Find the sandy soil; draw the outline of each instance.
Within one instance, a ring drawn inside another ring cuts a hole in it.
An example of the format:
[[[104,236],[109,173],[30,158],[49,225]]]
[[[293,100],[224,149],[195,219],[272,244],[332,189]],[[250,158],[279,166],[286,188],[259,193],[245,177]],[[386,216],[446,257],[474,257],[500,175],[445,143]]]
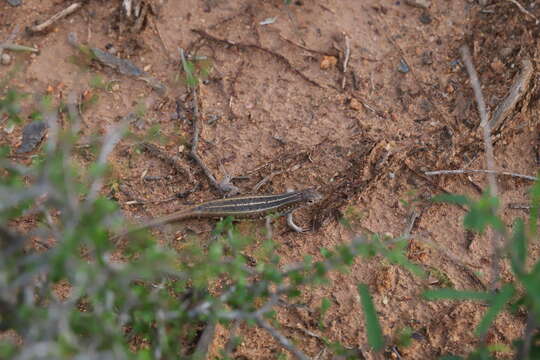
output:
[[[507,93],[525,57],[536,65],[538,27],[509,1],[495,1],[483,9],[470,0],[435,2],[427,9],[408,6],[402,1],[348,1],[332,0],[296,1],[288,8],[280,1],[219,0],[147,1],[149,12],[140,30],[119,11],[121,1],[87,0],[78,11],[53,25],[48,33],[25,35],[24,28],[45,19],[71,4],[67,0],[24,1],[19,8],[0,1],[0,42],[19,26],[18,43],[39,48],[40,54],[14,53],[11,65],[0,65],[2,78],[19,64],[12,83],[20,89],[35,94],[49,93],[55,100],[66,100],[69,93],[81,94],[83,100],[98,99],[83,112],[82,141],[90,141],[132,112],[143,109],[143,115],[130,125],[130,131],[141,137],[153,131],[160,136],[149,140],[170,156],[178,156],[180,163],[194,175],[192,181],[149,153],[136,151],[134,138],[122,140],[110,159],[113,169],[109,185],[102,193],[115,195],[127,217],[134,220],[170,213],[183,205],[219,196],[188,156],[192,128],[188,120],[192,102],[180,70],[178,47],[209,58],[199,66],[213,69],[200,87],[199,103],[203,128],[198,152],[217,177],[249,175],[249,180],[235,183],[247,194],[264,177],[275,174],[258,192],[279,192],[291,188],[317,187],[327,198],[321,206],[298,213],[301,224],[314,220],[319,230],[301,234],[286,232],[282,223],[275,232],[283,264],[301,260],[307,253],[319,259],[321,247],[330,248],[350,240],[351,232],[335,220],[348,213],[357,232],[376,232],[398,237],[411,228],[410,260],[430,271],[430,279],[422,280],[380,258],[357,261],[348,273],[332,273],[332,284],[305,292],[299,302],[305,306],[279,309],[278,316],[283,332],[311,357],[332,358],[314,333],[369,355],[363,318],[355,285],[361,282],[369,284],[388,344],[394,344],[400,331],[409,326],[415,334],[411,347],[395,348],[404,359],[432,359],[447,352],[462,356],[478,345],[473,333],[486,308],[473,302],[427,302],[418,296],[425,289],[451,285],[458,289],[484,289],[490,284],[491,248],[488,236],[476,236],[462,230],[463,208],[426,202],[427,197],[446,191],[478,197],[487,182],[484,175],[425,176],[424,171],[444,169],[485,168],[476,104],[457,49],[464,44],[470,45],[489,110],[493,111]],[[520,102],[495,138],[495,156],[498,169],[532,176],[538,172],[538,107],[535,74],[525,100]],[[165,95],[154,91],[148,84],[98,65],[84,72],[73,62],[74,48],[67,44],[67,33],[74,32],[82,43],[102,49],[113,47],[117,54],[141,67],[168,87]],[[233,355],[238,359],[275,359],[282,350],[262,329],[242,328],[243,341]],[[509,222],[527,212],[510,208],[509,204],[526,202],[530,181],[507,176],[498,178],[503,217]],[[524,316],[502,313],[486,338],[489,344],[510,344],[523,330]],[[211,227],[206,221],[194,221],[175,228],[176,236],[163,231],[161,238],[170,243],[181,241],[189,228],[200,234]],[[130,206],[133,201],[163,200],[192,189],[197,183],[202,186],[186,199]],[[22,125],[9,134],[1,128],[0,142],[16,145],[21,141]],[[324,297],[332,301],[322,329],[318,326],[317,311]],[[213,350],[219,349],[227,339],[227,329],[219,328]],[[348,37],[350,57],[346,74],[341,71]],[[90,86],[97,76],[110,85],[106,90]],[[18,155],[21,162],[30,162],[32,154]],[[510,272],[504,266],[501,278],[509,280]],[[275,22],[261,26],[262,21],[275,17]],[[502,359],[513,355],[500,353]]]

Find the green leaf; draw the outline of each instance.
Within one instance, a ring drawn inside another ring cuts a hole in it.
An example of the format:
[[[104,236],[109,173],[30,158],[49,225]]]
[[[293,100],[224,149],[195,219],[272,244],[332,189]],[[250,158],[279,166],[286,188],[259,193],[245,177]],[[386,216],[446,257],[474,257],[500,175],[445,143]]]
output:
[[[501,232],[505,231],[504,225],[500,219],[495,214],[499,204],[499,198],[490,196],[486,191],[479,200],[470,204],[470,209],[464,219],[464,226],[468,229],[483,233],[487,226],[491,225],[495,229]]]
[[[437,300],[442,300],[446,299],[451,300],[469,300],[488,301],[492,299],[493,295],[485,292],[465,291],[457,290],[449,288],[442,289],[430,290],[424,292],[422,295],[425,299],[432,301]]]
[[[384,347],[384,340],[381,327],[377,317],[376,311],[369,292],[367,285],[363,284],[358,284],[358,291],[360,296],[365,319],[368,341],[369,345],[376,351],[381,351]]]
[[[522,286],[526,289],[526,302],[529,306],[531,310],[540,315],[540,261],[537,261],[533,267],[532,271],[530,273],[521,275],[520,278]],[[537,319],[540,320],[538,316],[537,315]]]
[[[496,317],[503,309],[506,304],[514,294],[514,287],[510,284],[505,284],[501,289],[499,293],[494,296],[491,302],[491,306],[484,316],[480,323],[477,327],[475,333],[480,336],[488,332],[489,327]]]
[[[522,219],[517,219],[514,224],[513,229],[513,233],[511,239],[509,243],[509,249],[511,257],[511,261],[513,270],[518,275],[522,273],[524,269],[527,253],[528,244],[527,243],[527,238],[525,232],[525,227],[524,223]]]
[[[496,344],[489,345],[487,348],[489,352],[497,352],[509,354],[513,353],[511,347],[505,344],[500,343],[496,343]]]
[[[17,123],[21,123],[21,118],[18,116],[21,111],[20,101],[25,98],[29,94],[24,94],[13,89],[9,89],[4,96],[0,97],[0,118],[5,114],[7,114],[8,119]]]
[[[153,358],[149,349],[142,349],[137,352],[137,355],[136,360],[150,360]]]
[[[325,315],[331,306],[331,301],[327,298],[326,297],[322,299],[320,308],[319,309],[319,316],[318,325],[320,329],[324,329],[324,319]]]
[[[331,306],[331,301],[327,298],[326,297],[322,299],[321,303],[320,312],[322,316],[328,311]]]
[[[397,341],[396,339],[397,344],[400,348],[405,347],[407,347],[411,345],[413,338],[412,339],[413,333],[413,329],[409,327],[405,327],[405,328],[400,329],[397,335]]]
[[[540,199],[540,180],[535,182],[530,191],[531,201],[531,206],[529,218],[529,223],[531,235],[534,236],[537,234],[537,223],[539,215]]]
[[[469,206],[472,202],[469,198],[463,195],[447,194],[441,194],[432,198],[431,201],[439,203],[445,203],[459,205],[465,206]]]

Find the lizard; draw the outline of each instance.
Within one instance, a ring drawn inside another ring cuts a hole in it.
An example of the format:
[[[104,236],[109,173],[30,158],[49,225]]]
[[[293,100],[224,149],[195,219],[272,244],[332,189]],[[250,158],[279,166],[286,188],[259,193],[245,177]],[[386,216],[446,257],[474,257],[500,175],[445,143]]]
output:
[[[281,216],[287,216],[287,223],[290,228],[297,232],[303,232],[304,230],[293,222],[292,214],[296,209],[319,202],[322,198],[321,194],[312,189],[303,189],[305,190],[292,191],[280,194],[260,195],[247,195],[209,201],[153,219],[148,222],[135,227],[113,237],[113,240],[118,240],[130,233],[137,231],[154,227],[165,224],[182,221],[186,219],[199,218],[220,218],[231,216],[240,219],[252,219],[263,218],[269,215],[274,214]]]

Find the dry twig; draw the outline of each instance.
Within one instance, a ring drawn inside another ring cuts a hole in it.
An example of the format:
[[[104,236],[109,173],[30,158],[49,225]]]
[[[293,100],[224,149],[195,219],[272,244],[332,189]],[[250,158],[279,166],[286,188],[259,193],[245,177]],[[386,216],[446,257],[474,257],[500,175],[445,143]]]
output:
[[[193,88],[192,93],[193,97],[192,102],[193,100],[193,135],[191,147],[190,155],[195,162],[199,165],[212,185],[213,186],[220,191],[222,191],[216,179],[209,169],[204,163],[197,153],[197,149],[199,142],[200,129],[199,122],[200,122],[199,117],[198,103],[197,92],[195,88]]]
[[[263,52],[272,56],[287,66],[292,72],[296,74],[309,83],[319,88],[323,88],[323,86],[311,79],[305,75],[300,71],[294,67],[286,57],[273,51],[263,47],[256,45],[252,44],[236,43],[232,41],[225,39],[221,39],[209,34],[203,30],[195,29],[190,30],[203,38],[208,40],[240,49],[246,50],[247,49],[254,49]]]
[[[343,90],[345,87],[346,78],[346,74],[350,57],[350,41],[349,37],[345,34],[344,33],[345,50],[344,54],[343,67],[342,72],[343,70],[343,76],[341,86]]]
[[[502,125],[504,121],[514,109],[525,93],[529,86],[534,71],[532,63],[530,59],[522,59],[522,69],[520,73],[516,78],[513,83],[506,98],[498,105],[489,124],[492,131],[497,131]]]
[[[141,146],[142,149],[147,152],[151,155],[157,158],[173,168],[177,172],[186,175],[190,184],[193,180],[191,172],[187,169],[180,163],[180,159],[176,156],[170,156],[155,145],[150,143],[142,143]]]
[[[57,21],[71,14],[77,10],[82,6],[82,3],[76,2],[61,11],[57,13],[47,20],[40,24],[28,28],[29,33],[36,33],[41,32],[47,29],[51,25]]]
[[[427,176],[441,175],[448,174],[457,174],[476,173],[491,174],[508,176],[520,178],[532,181],[537,181],[538,179],[537,177],[526,175],[519,174],[510,172],[493,170],[479,169],[458,169],[456,170],[448,170],[428,171],[424,173]]]
[[[473,64],[469,49],[466,45],[460,47],[460,52],[468,73],[477,103],[481,121],[481,126],[483,130],[483,139],[486,156],[486,165],[488,170],[492,172],[495,168],[495,163],[493,149],[493,145],[491,139],[491,131],[485,104],[480,84],[476,70]],[[500,276],[500,263],[501,257],[500,253],[501,249],[500,246],[502,234],[496,230],[491,239],[493,249],[492,264],[492,280],[490,288],[494,290],[499,282]],[[498,195],[497,185],[494,173],[488,173],[489,188],[493,197]],[[497,209],[492,209],[494,215]]]
[[[510,203],[506,205],[508,206],[507,207],[511,209],[528,210],[529,210],[533,207],[529,204],[519,203]]]
[[[327,52],[319,50],[313,49],[311,49],[303,45],[295,43],[295,42],[285,37],[280,33],[279,32],[279,37],[286,42],[292,45],[293,46],[297,47],[306,51],[312,53],[325,56],[337,56],[335,52]]]
[[[264,320],[261,316],[257,316],[255,319],[258,325],[270,333],[282,346],[284,348],[292,353],[297,359],[304,360],[309,360],[309,358],[299,349],[294,346],[290,340],[279,332]]]
[[[190,156],[200,167],[212,185],[215,188],[222,193],[227,193],[234,194],[239,193],[239,189],[237,187],[230,183],[230,178],[225,177],[219,184],[210,170],[198,155],[197,150],[199,142],[200,130],[199,107],[198,103],[197,88],[193,86],[192,90],[193,112],[193,135]],[[184,70],[187,74],[188,70],[187,61],[185,55],[184,50],[180,47],[180,55]]]
[[[469,76],[477,104],[481,120],[481,126],[483,130],[483,138],[486,154],[486,164],[489,171],[494,171],[495,167],[495,163],[493,151],[493,145],[491,139],[491,130],[486,109],[486,107],[477,73],[472,61],[469,48],[465,45],[460,48],[461,55]],[[498,193],[495,175],[493,173],[488,174],[488,178],[492,195],[497,196]]]
[[[538,18],[533,14],[527,10],[516,0],[506,0],[517,6],[518,8],[521,12],[535,20],[535,24],[537,24],[540,22]]]
[[[18,26],[15,26],[11,33],[10,34],[2,44],[0,44],[0,56],[2,55],[6,45],[14,41],[17,35],[18,31]]]
[[[254,193],[258,192],[260,188],[270,181],[273,177],[281,174],[285,172],[283,171],[275,171],[265,177],[254,186],[252,190]]]
[[[209,348],[212,343],[214,339],[215,332],[216,326],[216,322],[211,320],[207,324],[198,342],[197,343],[196,348],[194,354],[194,358],[206,359],[208,354]]]

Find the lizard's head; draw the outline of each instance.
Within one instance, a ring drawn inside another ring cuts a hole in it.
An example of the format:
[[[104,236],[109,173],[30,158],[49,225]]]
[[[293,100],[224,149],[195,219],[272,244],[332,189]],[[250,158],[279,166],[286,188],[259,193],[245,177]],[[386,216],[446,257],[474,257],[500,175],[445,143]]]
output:
[[[303,198],[309,205],[314,204],[322,200],[323,197],[320,193],[313,189],[307,189],[302,191]]]

